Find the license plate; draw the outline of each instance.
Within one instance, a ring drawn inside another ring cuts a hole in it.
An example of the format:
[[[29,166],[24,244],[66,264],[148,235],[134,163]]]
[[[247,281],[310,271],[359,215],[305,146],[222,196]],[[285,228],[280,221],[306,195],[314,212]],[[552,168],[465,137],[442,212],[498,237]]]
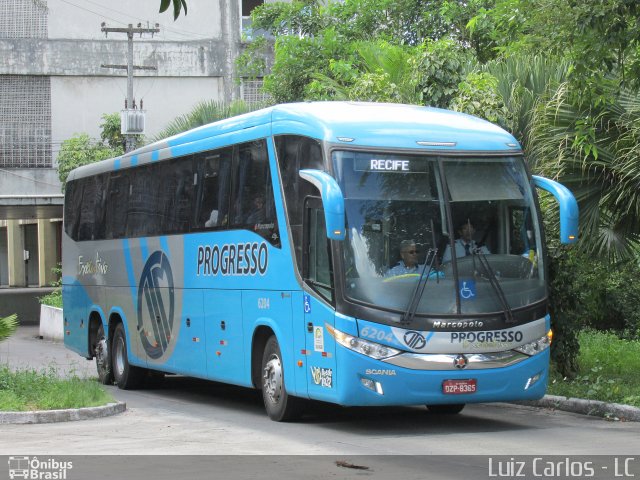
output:
[[[477,379],[456,379],[454,380],[447,380],[443,381],[442,388],[443,394],[469,394],[477,392]]]

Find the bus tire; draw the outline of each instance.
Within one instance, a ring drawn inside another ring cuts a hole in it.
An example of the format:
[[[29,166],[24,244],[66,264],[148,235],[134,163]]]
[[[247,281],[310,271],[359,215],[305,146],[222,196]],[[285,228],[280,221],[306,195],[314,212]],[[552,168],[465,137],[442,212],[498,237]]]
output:
[[[448,415],[452,415],[460,413],[464,408],[466,404],[442,404],[438,405],[425,405],[430,413]]]
[[[145,376],[145,369],[130,365],[128,361],[128,356],[125,331],[122,323],[118,323],[115,329],[112,344],[112,368],[115,381],[117,385],[120,389],[134,389],[140,386]]]
[[[286,391],[284,379],[284,370],[281,353],[276,337],[272,335],[267,341],[264,349],[262,363],[262,394],[266,411],[270,418],[275,421],[282,422],[295,420],[301,414],[301,400],[288,394]]]
[[[96,333],[96,340],[94,352],[99,382],[104,385],[112,385],[114,381],[109,348],[108,340],[105,335],[102,323],[100,323]]]

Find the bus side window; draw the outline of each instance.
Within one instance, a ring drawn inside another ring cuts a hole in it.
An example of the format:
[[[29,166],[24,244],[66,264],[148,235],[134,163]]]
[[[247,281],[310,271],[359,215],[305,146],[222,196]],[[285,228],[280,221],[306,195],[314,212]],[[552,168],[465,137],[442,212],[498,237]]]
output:
[[[276,136],[275,141],[279,171],[285,199],[286,211],[289,222],[298,270],[302,272],[302,244],[303,240],[302,230],[304,201],[307,196],[317,195],[319,190],[310,183],[299,176],[300,169],[312,169],[325,170],[321,146],[317,140],[307,137],[291,135]]]
[[[320,200],[316,198],[307,198],[307,207],[306,230],[305,234],[307,247],[305,257],[304,277],[308,284],[321,295],[331,303],[333,300],[333,293],[330,250],[330,242],[327,235],[324,211]]]
[[[97,175],[97,176],[86,178],[80,180],[82,194],[81,199],[77,199],[78,203],[79,215],[77,231],[77,239],[81,241],[92,240],[98,240],[102,238],[102,232],[104,231],[103,190],[104,175]]]
[[[80,208],[82,196],[82,186],[80,180],[68,182],[65,188],[66,190],[64,211],[65,225],[65,232],[74,240],[78,241],[78,230],[80,222]]]
[[[228,221],[230,190],[230,183],[229,179],[231,166],[232,148],[227,148],[215,151],[205,152],[196,155],[194,182],[196,186],[196,202],[194,212],[194,225],[196,229],[206,228],[210,229],[223,227],[227,225]]]
[[[123,173],[113,172],[108,179],[108,189],[107,193],[108,197],[105,215],[105,228],[106,238],[111,239],[115,239],[124,237],[126,233],[126,228],[127,214],[129,199],[129,179],[126,172]]]
[[[231,204],[232,227],[249,229],[260,235],[275,246],[280,247],[280,241],[277,223],[271,176],[265,139],[243,144],[238,147],[237,167],[234,171],[234,182],[235,190]]]

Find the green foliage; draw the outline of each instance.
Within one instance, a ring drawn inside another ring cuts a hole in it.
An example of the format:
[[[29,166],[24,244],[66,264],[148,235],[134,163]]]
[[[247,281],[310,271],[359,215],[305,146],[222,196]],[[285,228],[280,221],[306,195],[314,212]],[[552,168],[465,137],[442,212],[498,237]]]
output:
[[[640,31],[637,27],[637,20],[640,13],[640,4],[632,0],[585,0],[569,2],[565,0],[497,0],[492,8],[481,8],[468,25],[471,31],[490,40],[487,44],[501,56],[506,57],[523,53],[555,56],[567,59],[573,65],[571,76],[572,85],[580,91],[582,96],[589,95],[589,84],[598,83],[609,74],[621,73],[619,79],[622,84],[640,85],[638,48],[640,44]]]
[[[69,173],[75,168],[109,158],[115,157],[123,154],[123,138],[120,132],[120,116],[117,112],[112,114],[103,114],[101,128],[101,142],[95,142],[85,133],[77,134],[70,138],[62,142],[60,151],[57,158],[58,164],[58,175],[61,182],[63,191]]]
[[[178,18],[182,10],[184,10],[184,14],[187,15],[187,5],[186,0],[161,0],[160,8],[159,12],[162,13],[166,11],[173,3],[173,10],[174,22]]]
[[[480,73],[470,72],[460,84],[457,95],[451,105],[451,109],[483,118],[493,123],[499,124],[504,127],[511,123],[509,120],[509,113],[504,104],[501,97],[497,92],[498,80],[490,74],[485,72]]]
[[[587,329],[579,334],[580,352],[578,360],[580,367],[579,374],[572,378],[567,378],[558,372],[553,372],[548,389],[548,393],[555,395],[604,401],[632,405],[640,407],[640,392],[637,380],[637,373],[640,368],[640,341],[636,340],[620,339],[616,334],[607,332],[599,332]]]
[[[456,95],[460,84],[468,71],[474,67],[474,60],[462,46],[450,40],[444,40],[426,42],[417,49],[417,53],[411,61],[414,65],[414,70],[418,76],[419,86],[423,103],[429,106],[444,108],[448,108]]]
[[[104,405],[115,401],[95,380],[81,379],[76,376],[66,379],[59,379],[55,369],[39,372],[35,370],[25,370],[13,372],[6,366],[0,366],[0,411],[21,411],[78,408]]]
[[[122,154],[122,149],[113,149],[101,143],[94,142],[85,132],[63,141],[58,156],[58,174],[64,190],[64,186],[69,173],[75,168],[102,160],[120,155]]]
[[[57,267],[52,268],[52,273],[57,276],[57,280],[50,285],[57,288],[53,292],[38,298],[39,302],[41,304],[59,308],[63,308],[62,299],[62,291],[61,284],[62,284],[61,275],[62,271],[60,263]]]
[[[15,331],[18,325],[18,320],[16,314],[11,315],[0,319],[0,341],[4,340],[10,337]]]
[[[575,258],[567,248],[557,244],[549,249],[548,256],[549,294],[549,310],[552,323],[553,335],[553,341],[551,345],[551,357],[555,366],[562,376],[572,378],[578,371],[577,357],[579,352],[578,334],[583,325],[578,310],[578,300],[579,288],[575,281],[575,274],[578,267]]]
[[[120,114],[116,112],[111,114],[103,114],[102,117],[103,122],[100,126],[101,130],[101,140],[112,149],[116,151],[124,146],[124,138],[121,132],[121,123]]]
[[[242,101],[235,101],[229,104],[211,100],[200,102],[189,112],[176,118],[160,132],[154,137],[153,141],[158,141],[200,126],[220,120],[252,111],[262,108],[267,104],[248,104]]]
[[[616,89],[610,85],[601,87],[602,97],[608,100],[598,104],[585,104],[574,99],[568,83],[560,84],[550,101],[538,104],[529,136],[530,152],[536,160],[536,169],[549,177],[556,178],[572,190],[580,204],[580,247],[595,257],[614,262],[636,258],[640,231],[640,191],[637,187],[638,172],[640,168],[640,98],[636,92],[626,89]]]
[[[537,104],[546,102],[567,79],[570,65],[567,61],[547,56],[521,54],[489,62],[481,68],[497,79],[496,90],[508,112],[506,124],[499,123],[514,135],[527,151],[530,163],[535,166],[535,160],[528,145],[530,127]]]

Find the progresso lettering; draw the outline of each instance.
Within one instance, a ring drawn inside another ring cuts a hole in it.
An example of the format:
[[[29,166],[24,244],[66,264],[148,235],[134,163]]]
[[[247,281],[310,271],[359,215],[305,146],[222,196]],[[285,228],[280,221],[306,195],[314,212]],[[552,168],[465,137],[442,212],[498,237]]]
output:
[[[523,338],[523,333],[520,331],[485,331],[481,332],[457,332],[451,333],[451,343],[476,342],[506,342],[510,343],[515,342],[521,342]]]
[[[253,243],[248,243],[216,245],[211,246],[206,245],[198,247],[197,262],[197,275],[210,276],[219,274],[225,276],[264,275],[268,268],[268,249],[266,243],[251,242]]]

